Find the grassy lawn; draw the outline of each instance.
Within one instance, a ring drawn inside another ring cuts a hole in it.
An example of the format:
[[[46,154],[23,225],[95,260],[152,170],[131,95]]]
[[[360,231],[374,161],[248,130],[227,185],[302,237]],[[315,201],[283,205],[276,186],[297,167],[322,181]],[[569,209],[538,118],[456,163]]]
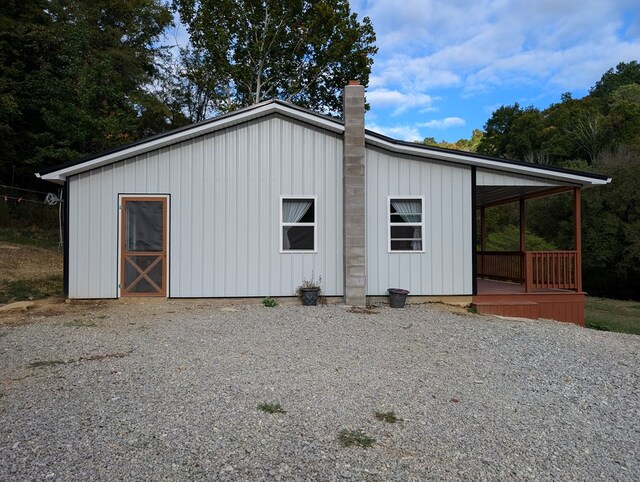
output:
[[[51,275],[45,277],[16,280],[5,282],[0,282],[0,304],[17,301],[27,301],[57,296],[61,296],[62,292],[62,275]]]
[[[603,298],[591,297],[586,297],[585,308],[585,321],[587,327],[600,330],[636,334],[640,335],[640,302],[632,301],[623,301]]]
[[[33,227],[21,228],[14,228],[0,227],[0,241],[3,241],[11,243],[27,245],[50,249],[57,248],[59,245],[59,234],[58,230],[45,230]]]

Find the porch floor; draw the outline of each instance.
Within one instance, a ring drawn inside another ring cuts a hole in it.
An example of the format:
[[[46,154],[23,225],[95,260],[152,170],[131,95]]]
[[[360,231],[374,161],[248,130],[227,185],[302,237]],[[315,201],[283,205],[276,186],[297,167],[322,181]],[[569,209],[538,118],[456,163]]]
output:
[[[478,278],[478,293],[473,296],[472,305],[481,313],[492,314],[511,317],[532,318],[532,319],[543,318],[575,323],[584,326],[584,294],[572,290],[552,289],[539,289],[526,293],[523,285],[517,283],[491,280]]]
[[[478,295],[491,294],[525,294],[525,289],[524,284],[515,283],[515,282],[502,281],[478,278],[477,281],[477,291]],[[572,290],[552,289],[535,289],[530,292],[533,293],[576,293]]]

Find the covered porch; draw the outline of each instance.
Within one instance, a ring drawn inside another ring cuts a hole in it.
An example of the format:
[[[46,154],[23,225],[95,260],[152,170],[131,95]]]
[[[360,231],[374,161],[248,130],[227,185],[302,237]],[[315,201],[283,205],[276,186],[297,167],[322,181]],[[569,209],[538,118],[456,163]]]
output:
[[[477,231],[475,260],[473,305],[479,312],[506,316],[530,318],[547,318],[584,325],[584,294],[582,290],[581,259],[581,187],[574,185],[559,185],[539,180],[509,180],[504,176],[497,179],[482,180],[476,185],[475,202],[480,225]],[[573,250],[535,251],[526,249],[526,200],[568,192],[573,194]],[[519,249],[512,251],[487,251],[487,232],[486,209],[515,202],[519,208]],[[511,182],[516,185],[490,184],[486,182]]]

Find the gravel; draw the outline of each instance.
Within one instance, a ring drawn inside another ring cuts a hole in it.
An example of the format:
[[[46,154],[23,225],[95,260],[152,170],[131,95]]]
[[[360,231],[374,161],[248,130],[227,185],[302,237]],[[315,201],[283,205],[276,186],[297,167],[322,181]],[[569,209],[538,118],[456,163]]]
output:
[[[170,301],[165,303],[107,303],[82,313],[40,318],[21,326],[0,326],[0,480],[170,479],[175,480],[456,480],[460,479],[519,480],[640,480],[640,337],[595,331],[550,321],[516,321],[476,315],[432,305],[414,305],[404,309],[376,308],[377,313],[352,313],[342,304],[315,307],[242,305],[224,307],[203,302]],[[358,429],[377,440],[372,448],[340,446],[338,432]],[[279,403],[287,413],[271,414],[256,409],[260,403]],[[402,421],[392,424],[376,419],[375,412],[394,411]]]

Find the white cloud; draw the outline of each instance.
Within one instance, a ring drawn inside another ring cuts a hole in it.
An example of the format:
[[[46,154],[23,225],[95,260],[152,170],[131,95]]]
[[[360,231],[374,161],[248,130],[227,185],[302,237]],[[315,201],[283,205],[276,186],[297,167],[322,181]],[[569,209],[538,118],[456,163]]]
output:
[[[426,122],[417,124],[418,126],[439,129],[447,129],[445,128],[464,126],[465,124],[465,120],[459,117],[448,117],[441,119],[436,119]]]
[[[435,99],[431,96],[426,94],[414,93],[402,93],[397,90],[381,89],[375,89],[367,92],[366,95],[367,102],[378,107],[395,109],[391,115],[398,115],[411,108],[418,108],[423,111],[433,110],[432,104]]]
[[[640,51],[640,27],[637,0],[542,0],[531,2],[512,0],[478,2],[467,0],[440,2],[433,0],[405,0],[400,8],[395,0],[354,0],[351,7],[362,16],[370,16],[377,34],[379,51],[374,64],[370,86],[381,92],[394,92],[399,96],[417,97],[424,95],[434,98],[438,88],[462,88],[462,93],[471,94],[512,86],[529,85],[537,89],[572,90],[588,88],[609,68],[622,61],[637,59]],[[400,112],[416,106],[410,102],[399,102]]]
[[[373,122],[367,122],[366,124],[368,129],[392,138],[407,141],[419,141],[423,140],[424,136],[422,136],[417,127],[409,125],[382,126]]]

